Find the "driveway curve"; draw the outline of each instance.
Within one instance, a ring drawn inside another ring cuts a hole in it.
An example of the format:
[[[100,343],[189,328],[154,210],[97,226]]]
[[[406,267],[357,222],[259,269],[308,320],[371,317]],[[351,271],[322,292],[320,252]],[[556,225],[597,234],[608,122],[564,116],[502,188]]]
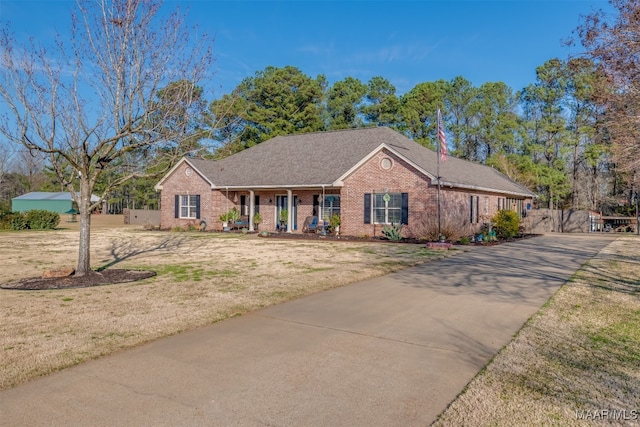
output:
[[[478,247],[462,254],[278,305],[106,357],[0,392],[0,425],[131,426],[295,425],[318,426],[429,425],[477,373],[573,273],[611,241],[614,236],[554,234],[491,247]]]

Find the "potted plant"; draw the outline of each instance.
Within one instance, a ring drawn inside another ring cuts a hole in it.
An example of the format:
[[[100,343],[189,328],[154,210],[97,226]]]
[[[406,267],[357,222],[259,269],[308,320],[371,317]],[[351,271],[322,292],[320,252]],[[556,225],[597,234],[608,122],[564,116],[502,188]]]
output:
[[[262,221],[262,218],[259,212],[255,212],[253,216],[253,221],[255,228],[256,231],[258,231],[259,225]]]
[[[223,229],[225,229],[225,230],[229,228],[228,226],[229,216],[229,212],[224,212],[226,213],[221,214],[219,218],[222,223]]]
[[[237,221],[240,217],[240,213],[238,209],[235,207],[220,215],[220,219],[222,223],[224,232],[225,231],[229,231],[230,230],[229,223]]]
[[[337,235],[339,234],[339,229],[341,221],[340,215],[336,213],[329,218],[329,225],[331,230]]]
[[[288,220],[288,210],[286,209],[281,209],[279,215],[280,230],[286,230],[286,228]]]
[[[234,222],[234,223],[240,220],[241,214],[240,216],[240,212],[237,207],[233,207],[233,208],[229,210],[229,219],[228,217],[229,222]]]

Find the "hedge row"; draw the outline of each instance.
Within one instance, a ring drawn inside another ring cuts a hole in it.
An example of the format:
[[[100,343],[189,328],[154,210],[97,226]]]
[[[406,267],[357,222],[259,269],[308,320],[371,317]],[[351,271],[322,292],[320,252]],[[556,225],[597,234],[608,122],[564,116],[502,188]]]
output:
[[[11,230],[24,230],[28,229],[37,230],[42,230],[57,229],[60,219],[59,213],[52,212],[44,210],[32,210],[24,213],[16,212],[12,212],[0,215],[0,229]]]

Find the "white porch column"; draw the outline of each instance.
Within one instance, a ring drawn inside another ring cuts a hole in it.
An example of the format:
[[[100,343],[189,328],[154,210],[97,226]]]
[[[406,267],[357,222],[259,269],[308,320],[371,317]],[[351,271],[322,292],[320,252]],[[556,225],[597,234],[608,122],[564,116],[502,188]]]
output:
[[[254,206],[255,201],[254,192],[253,190],[249,190],[249,231],[252,232],[254,231],[254,224],[253,219],[255,211],[255,204]]]
[[[293,202],[292,190],[287,190],[287,211],[288,215],[287,222],[287,227],[286,232],[291,233],[292,232],[292,228]]]

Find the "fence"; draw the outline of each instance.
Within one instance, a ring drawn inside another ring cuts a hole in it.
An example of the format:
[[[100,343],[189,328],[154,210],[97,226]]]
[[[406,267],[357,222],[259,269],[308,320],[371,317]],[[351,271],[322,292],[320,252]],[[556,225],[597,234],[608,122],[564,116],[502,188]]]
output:
[[[583,210],[563,210],[541,209],[527,210],[527,216],[523,218],[523,222],[526,232],[533,234],[541,234],[549,232],[582,233],[610,231],[637,231],[637,222],[636,218],[604,217],[595,212]],[[609,219],[615,219],[621,224],[627,225],[628,229],[623,230],[622,227],[615,227],[605,226],[610,223]]]
[[[535,209],[527,212],[527,217],[523,218],[526,231],[533,234],[543,234],[549,232],[560,232],[587,233],[593,231],[594,214],[588,211],[544,209]]]
[[[123,209],[124,223],[127,224],[140,225],[147,226],[160,227],[160,210],[128,209]]]

